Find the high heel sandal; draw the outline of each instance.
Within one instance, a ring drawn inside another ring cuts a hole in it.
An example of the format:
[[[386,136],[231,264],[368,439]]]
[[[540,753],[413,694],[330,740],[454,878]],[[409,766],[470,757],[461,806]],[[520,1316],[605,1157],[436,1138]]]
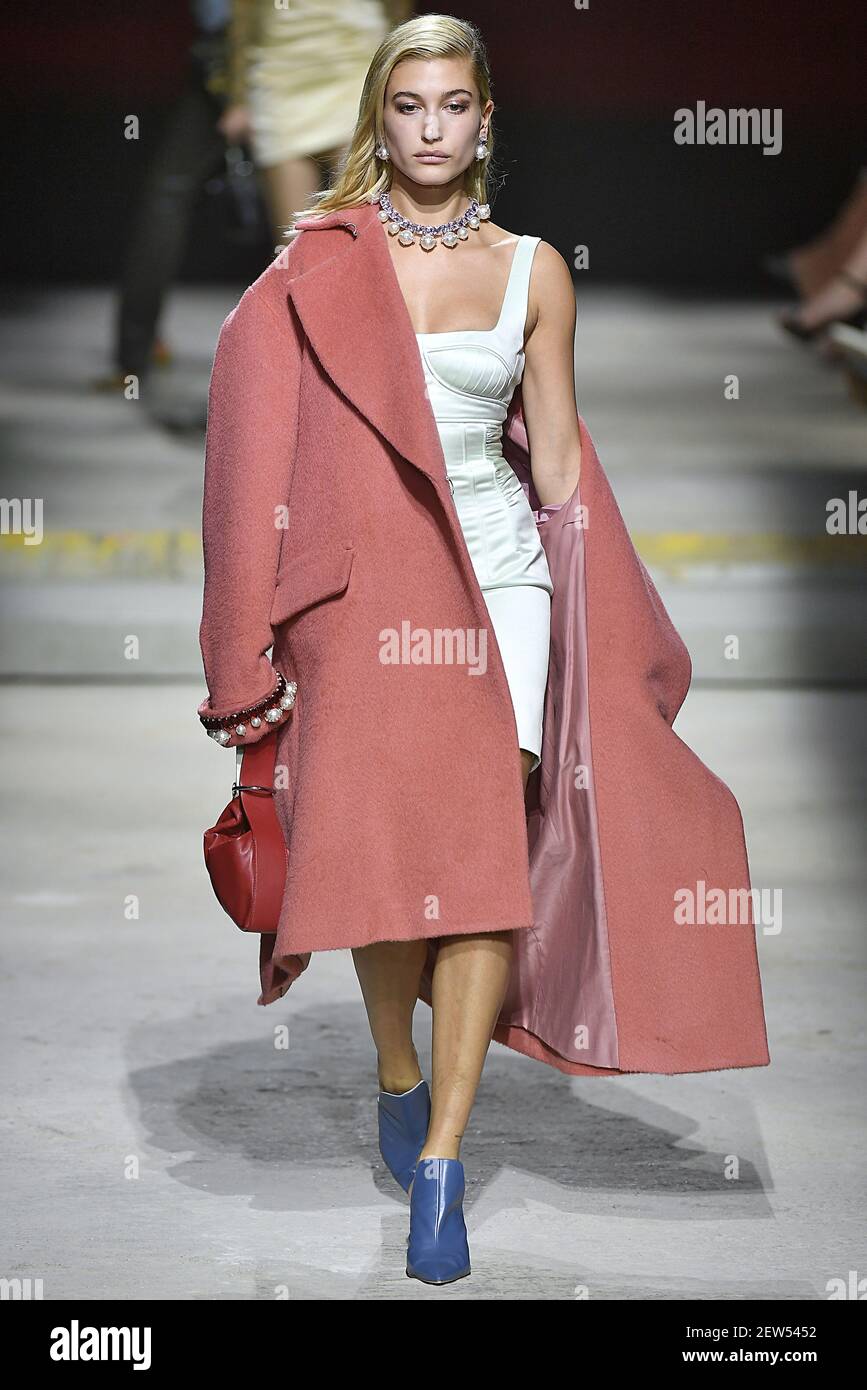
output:
[[[414,1174],[419,1153],[426,1139],[430,1120],[431,1098],[427,1081],[423,1077],[411,1090],[400,1094],[380,1091],[378,1097],[378,1124],[380,1153],[389,1170],[404,1191],[408,1191]]]
[[[410,1230],[407,1245],[406,1275],[426,1283],[441,1285],[468,1276],[471,1272],[467,1234],[462,1207],[465,1185],[465,1175],[462,1163],[456,1159],[426,1156],[419,1162],[410,1197]]]
[[[839,270],[834,278],[842,280],[860,291],[861,304],[848,315],[842,317],[833,315],[811,327],[807,327],[800,322],[796,312],[785,312],[779,316],[779,323],[788,332],[801,341],[811,341],[826,330],[833,324],[840,323],[856,328],[863,328],[867,323],[867,284],[847,270]]]

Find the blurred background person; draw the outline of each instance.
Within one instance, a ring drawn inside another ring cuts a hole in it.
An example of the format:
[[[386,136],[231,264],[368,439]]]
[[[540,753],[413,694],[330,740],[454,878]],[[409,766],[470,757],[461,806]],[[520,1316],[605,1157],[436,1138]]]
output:
[[[187,78],[182,92],[170,110],[159,143],[145,179],[125,253],[116,309],[113,371],[93,383],[97,389],[122,390],[131,375],[144,382],[154,362],[165,365],[170,359],[169,349],[156,335],[167,291],[177,276],[186,247],[193,212],[205,182],[224,167],[227,140],[220,121],[227,95],[227,40],[232,0],[190,0],[195,33],[189,48]]]
[[[783,310],[778,317],[781,327],[803,341],[813,340],[838,323],[861,329],[867,322],[867,166],[861,168],[854,191],[826,231],[805,247],[797,249],[780,259],[780,266],[800,291],[802,303],[796,308]],[[772,259],[771,268],[777,268]]]
[[[852,188],[833,218],[811,239],[785,252],[767,254],[762,262],[768,273],[794,289],[800,302],[776,312],[774,321],[793,338],[816,347],[818,359],[841,369],[854,402],[867,407],[867,164],[861,164]]]
[[[406,0],[293,0],[287,7],[270,0],[189,0],[194,29],[183,90],[169,112],[143,185],[123,261],[116,312],[112,371],[92,382],[97,390],[121,391],[131,376],[145,384],[153,366],[170,364],[173,353],[158,332],[167,292],[178,275],[188,243],[196,204],[209,180],[224,173],[232,151],[237,162],[249,146],[259,172],[274,243],[281,241],[293,207],[305,204],[339,156],[354,126],[362,84],[372,53],[389,27],[412,8]]]
[[[766,268],[778,278],[783,279],[796,289],[801,300],[807,300],[823,288],[855,249],[862,236],[867,230],[867,164],[861,166],[851,192],[831,222],[807,242],[784,253],[769,255],[765,261]]]
[[[407,18],[413,6],[402,0],[294,0],[284,5],[271,0],[232,0],[229,39],[229,103],[221,122],[221,130],[231,139],[249,138],[256,166],[261,172],[275,246],[281,243],[294,210],[309,203],[311,194],[319,189],[323,174],[334,170],[354,128],[363,81],[374,52],[392,25]]]

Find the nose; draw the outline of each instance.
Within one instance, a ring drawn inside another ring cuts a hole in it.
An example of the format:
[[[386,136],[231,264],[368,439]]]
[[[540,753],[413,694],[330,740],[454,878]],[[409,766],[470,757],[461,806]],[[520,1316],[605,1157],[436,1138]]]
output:
[[[424,139],[430,141],[439,141],[439,136],[438,121],[436,116],[430,116],[425,119],[424,126]]]

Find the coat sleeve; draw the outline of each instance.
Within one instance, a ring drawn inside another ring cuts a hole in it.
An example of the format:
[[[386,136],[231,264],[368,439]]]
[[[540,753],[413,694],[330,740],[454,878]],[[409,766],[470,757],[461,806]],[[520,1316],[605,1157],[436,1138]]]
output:
[[[197,710],[207,732],[218,719],[230,736],[218,739],[226,747],[256,742],[289,717],[289,709],[268,698],[280,693],[281,677],[267,655],[275,637],[270,622],[294,460],[303,336],[290,304],[281,316],[251,286],[221,325],[209,386],[202,517],[204,564],[203,602],[199,638],[208,694]],[[244,725],[243,736],[234,732],[236,722]],[[264,715],[279,707],[279,718]]]

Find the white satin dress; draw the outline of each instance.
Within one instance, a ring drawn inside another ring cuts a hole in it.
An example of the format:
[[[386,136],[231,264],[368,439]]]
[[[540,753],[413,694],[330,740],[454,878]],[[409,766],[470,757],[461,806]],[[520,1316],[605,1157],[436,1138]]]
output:
[[[519,747],[534,754],[531,772],[541,761],[544,700],[548,674],[552,580],[534,516],[522,485],[501,451],[502,428],[514,390],[524,371],[524,331],[528,306],[530,272],[539,237],[521,235],[514,251],[499,321],[493,329],[416,334],[429,397],[442,444],[450,488],[472,563],[485,599],[504,664],[516,721]]]

